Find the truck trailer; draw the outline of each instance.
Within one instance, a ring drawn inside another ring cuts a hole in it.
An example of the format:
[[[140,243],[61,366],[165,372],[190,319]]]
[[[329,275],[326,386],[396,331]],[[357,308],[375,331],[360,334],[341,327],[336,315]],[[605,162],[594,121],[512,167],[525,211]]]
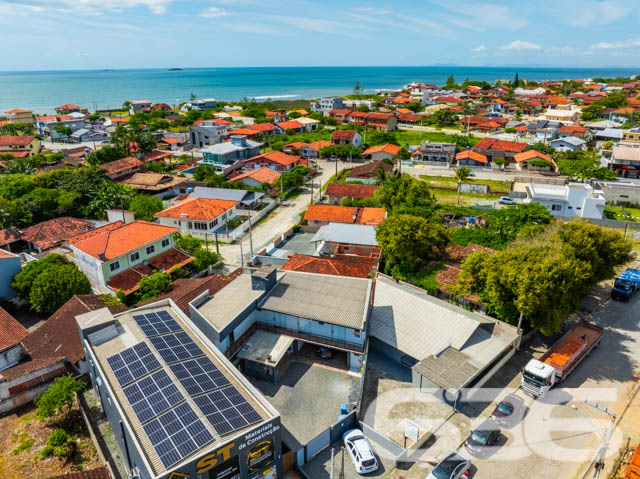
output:
[[[559,340],[538,360],[534,359],[530,360],[524,368],[521,380],[521,386],[524,392],[534,397],[542,397],[553,387],[565,380],[583,359],[599,344],[604,331],[601,327],[585,322],[580,322],[574,326]]]

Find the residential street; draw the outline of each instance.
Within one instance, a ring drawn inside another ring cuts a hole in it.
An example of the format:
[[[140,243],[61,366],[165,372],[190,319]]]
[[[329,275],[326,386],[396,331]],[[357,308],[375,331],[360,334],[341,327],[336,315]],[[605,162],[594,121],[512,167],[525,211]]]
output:
[[[299,222],[301,213],[310,205],[310,182],[308,182],[299,196],[292,200],[286,200],[256,227],[252,230],[253,250],[255,254],[273,241],[275,237],[287,230]],[[250,241],[248,231],[242,239],[234,244],[220,246],[220,252],[227,268],[234,269],[241,264],[240,257],[240,241],[242,245],[242,251],[245,261],[250,257]],[[336,163],[323,160],[318,161],[321,173],[314,178],[314,199],[318,198],[321,186],[335,173]],[[346,168],[350,168],[355,164],[341,161],[338,165],[338,171]],[[214,251],[215,244],[209,248]]]

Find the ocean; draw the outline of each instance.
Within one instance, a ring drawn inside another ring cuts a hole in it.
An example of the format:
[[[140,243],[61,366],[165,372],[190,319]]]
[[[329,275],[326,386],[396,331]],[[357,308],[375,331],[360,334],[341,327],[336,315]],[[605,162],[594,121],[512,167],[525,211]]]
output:
[[[201,98],[215,98],[229,101],[254,98],[258,101],[269,99],[307,99],[330,95],[348,95],[358,80],[368,93],[383,88],[397,88],[412,81],[443,85],[448,75],[454,75],[456,81],[461,82],[466,78],[492,82],[498,79],[513,79],[517,71],[521,79],[539,80],[629,76],[640,73],[640,69],[628,68],[539,68],[426,66],[422,67],[284,67],[262,68],[187,68],[177,71],[164,69],[61,71],[0,72],[0,112],[13,108],[25,108],[40,113],[50,113],[59,104],[74,103],[93,109],[119,108],[124,101],[132,99],[148,99],[154,102],[163,102],[173,105],[187,100],[192,93]]]

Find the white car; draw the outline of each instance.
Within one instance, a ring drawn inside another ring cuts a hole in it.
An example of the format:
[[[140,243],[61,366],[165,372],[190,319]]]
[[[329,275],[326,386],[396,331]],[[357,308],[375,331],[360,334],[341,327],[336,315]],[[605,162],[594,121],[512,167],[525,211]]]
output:
[[[509,205],[515,205],[517,204],[516,200],[510,197],[506,196],[502,196],[498,199],[498,203],[500,204]]]
[[[465,479],[469,477],[469,469],[471,465],[470,459],[465,454],[456,451],[451,453],[436,466],[427,477],[426,479]]]
[[[356,470],[360,474],[365,474],[376,471],[378,468],[378,464],[375,456],[367,440],[360,429],[353,429],[345,432],[343,436],[344,445],[348,453],[351,458]]]

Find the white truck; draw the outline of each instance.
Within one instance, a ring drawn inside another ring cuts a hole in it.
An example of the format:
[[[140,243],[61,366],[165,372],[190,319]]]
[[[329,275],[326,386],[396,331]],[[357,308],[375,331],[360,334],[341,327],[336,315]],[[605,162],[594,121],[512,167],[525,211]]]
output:
[[[534,397],[542,397],[553,387],[562,382],[593,349],[598,346],[604,331],[601,327],[585,322],[580,322],[573,327],[544,354],[539,360],[531,359],[524,368],[521,380],[521,386],[524,392]]]

